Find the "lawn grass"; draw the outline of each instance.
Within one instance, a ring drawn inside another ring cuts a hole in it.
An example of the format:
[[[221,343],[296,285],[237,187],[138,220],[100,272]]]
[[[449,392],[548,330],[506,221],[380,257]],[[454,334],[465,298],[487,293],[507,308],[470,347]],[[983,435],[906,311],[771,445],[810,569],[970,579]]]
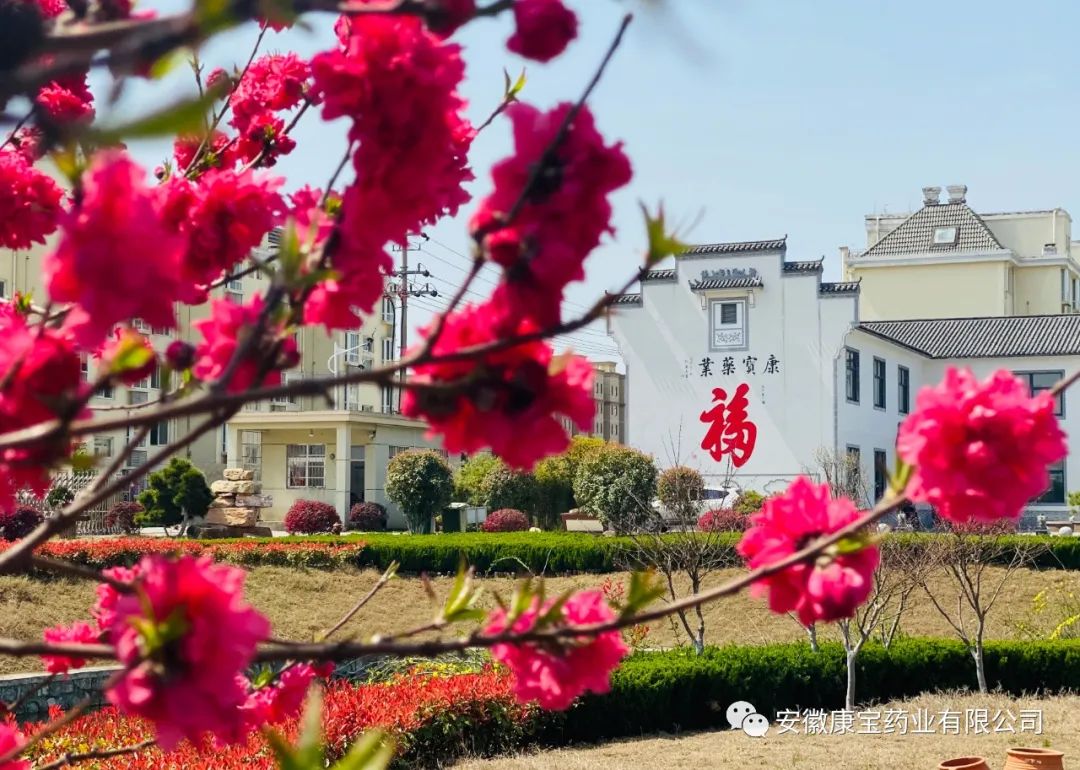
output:
[[[248,571],[247,595],[251,603],[270,617],[276,636],[307,640],[329,627],[376,582],[379,574],[372,570],[343,569],[330,571],[258,566]],[[88,610],[94,600],[94,584],[82,581],[33,579],[23,576],[0,576],[0,637],[39,638],[44,627],[89,617]],[[707,643],[731,643],[754,644],[805,639],[805,632],[792,619],[770,613],[764,602],[744,593],[706,606]],[[359,637],[408,629],[432,620],[439,606],[427,597],[420,578],[404,577],[392,581],[361,610],[346,629]],[[1023,570],[1014,576],[989,619],[988,639],[1017,639],[1016,624],[1027,616],[1036,592],[1063,580],[1080,592],[1080,572]],[[952,637],[950,628],[923,596],[915,594],[900,627],[907,635]],[[586,575],[550,578],[547,582],[549,594],[556,595],[569,588],[598,587],[606,578],[626,581],[626,574]],[[651,629],[646,645],[665,648],[683,641],[671,623],[660,622]],[[514,581],[508,577],[478,578],[486,594],[480,603],[487,608],[494,605],[490,592],[510,593]],[[37,658],[18,659],[0,655],[0,674],[40,669]],[[435,577],[430,581],[437,595],[444,598],[453,580],[447,577]],[[742,569],[728,569],[713,576],[708,586],[741,574]],[[943,575],[935,581],[940,596],[955,597]],[[832,627],[824,627],[819,634],[823,639],[838,638]],[[998,569],[990,568],[991,579]]]
[[[1080,731],[1076,730],[1080,696],[1014,699],[993,694],[936,694],[871,707],[878,712],[896,708],[911,715],[921,708],[934,715],[944,710],[987,709],[990,715],[1009,709],[1017,717],[1021,710],[1042,710],[1043,735],[996,733],[976,735],[909,734],[878,735],[862,734],[830,735],[778,734],[775,725],[764,738],[751,738],[739,730],[647,737],[598,745],[535,752],[513,757],[468,761],[455,765],[456,770],[622,770],[629,767],[662,767],[666,770],[699,770],[703,768],[784,768],[792,770],[824,770],[829,767],[850,770],[929,770],[945,759],[972,755],[986,757],[991,768],[1002,767],[1008,747],[1029,746],[1065,751],[1065,767],[1072,767],[1080,758]]]

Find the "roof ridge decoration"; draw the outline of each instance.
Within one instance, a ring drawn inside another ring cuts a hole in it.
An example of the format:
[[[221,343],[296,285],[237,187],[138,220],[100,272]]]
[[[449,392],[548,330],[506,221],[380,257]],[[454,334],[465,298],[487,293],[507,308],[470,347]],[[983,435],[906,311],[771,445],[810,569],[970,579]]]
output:
[[[643,282],[658,281],[672,281],[677,279],[677,273],[675,269],[655,269],[646,271],[642,276],[640,280]]]
[[[861,330],[916,351],[932,359],[1037,356],[1080,355],[1080,314],[983,317],[932,319],[909,319],[886,321],[865,321],[858,324]]]
[[[821,282],[819,286],[819,294],[857,294],[860,290],[861,279],[855,281]]]
[[[807,274],[811,273],[822,272],[824,256],[816,260],[788,261],[782,262],[782,272],[786,274]]]
[[[692,291],[731,289],[759,288],[763,287],[763,282],[760,276],[749,276],[745,277],[721,278],[690,279],[689,286]]]
[[[944,203],[929,203],[906,218],[902,223],[861,254],[860,258],[890,255],[992,251],[1001,251],[1005,249],[983,220],[965,201],[952,201]],[[934,230],[942,227],[958,227],[956,243],[947,244],[933,244]]]
[[[734,242],[721,242],[695,245],[680,253],[676,256],[690,256],[720,254],[737,254],[781,250],[786,250],[786,234],[782,238],[776,239]]]

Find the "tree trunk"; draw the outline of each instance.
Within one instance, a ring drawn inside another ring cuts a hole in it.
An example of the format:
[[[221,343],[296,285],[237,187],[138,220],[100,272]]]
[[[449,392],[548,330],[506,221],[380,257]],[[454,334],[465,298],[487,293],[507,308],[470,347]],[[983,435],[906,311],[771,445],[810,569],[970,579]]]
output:
[[[988,693],[988,688],[985,670],[985,663],[984,646],[981,631],[977,636],[971,652],[975,662],[979,692],[982,693]]]
[[[808,637],[811,650],[816,653],[820,651],[817,637],[816,624],[812,623],[805,627]]]
[[[857,648],[852,648],[846,652],[847,678],[847,683],[845,699],[845,709],[852,712],[855,710],[856,671],[855,666],[858,652]]]
[[[699,605],[694,609],[698,620],[696,635],[693,638],[694,647],[697,654],[700,655],[704,653],[705,645],[705,620],[701,605]],[[695,574],[692,578],[692,591],[694,595],[698,594],[700,587],[700,580]]]

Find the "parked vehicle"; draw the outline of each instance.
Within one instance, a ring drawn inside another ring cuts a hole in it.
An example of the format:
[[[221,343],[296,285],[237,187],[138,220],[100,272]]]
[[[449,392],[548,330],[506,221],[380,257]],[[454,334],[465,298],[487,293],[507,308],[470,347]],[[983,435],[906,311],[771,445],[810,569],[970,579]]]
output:
[[[726,485],[717,487],[706,487],[701,498],[694,502],[694,521],[708,510],[719,508],[728,508],[733,506],[741,495],[741,491],[736,485]],[[659,499],[653,499],[652,504],[653,510],[658,514],[665,525],[681,523],[678,514],[664,506]]]

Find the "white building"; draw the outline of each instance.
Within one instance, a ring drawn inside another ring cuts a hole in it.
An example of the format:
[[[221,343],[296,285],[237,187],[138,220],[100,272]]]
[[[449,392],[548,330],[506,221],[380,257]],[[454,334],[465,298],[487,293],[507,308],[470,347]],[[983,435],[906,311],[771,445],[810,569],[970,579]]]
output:
[[[857,282],[823,283],[821,262],[786,261],[786,239],[696,246],[676,258],[674,268],[649,272],[637,293],[619,297],[608,325],[626,362],[627,443],[653,454],[661,467],[678,463],[697,468],[714,484],[730,477],[741,486],[767,492],[782,488],[796,475],[815,472],[819,452],[857,454],[870,497],[884,491],[885,469],[894,467],[897,427],[912,407],[919,387],[940,380],[947,365],[968,366],[981,376],[1001,367],[1025,374],[1035,389],[1046,389],[1065,372],[1080,367],[1080,314],[860,322],[860,286]],[[1072,452],[1066,463],[1052,470],[1053,486],[1031,506],[1030,514],[1063,512],[1070,479],[1080,487],[1080,458]],[[1060,409],[1065,430],[1080,437],[1080,415],[1062,399]]]

